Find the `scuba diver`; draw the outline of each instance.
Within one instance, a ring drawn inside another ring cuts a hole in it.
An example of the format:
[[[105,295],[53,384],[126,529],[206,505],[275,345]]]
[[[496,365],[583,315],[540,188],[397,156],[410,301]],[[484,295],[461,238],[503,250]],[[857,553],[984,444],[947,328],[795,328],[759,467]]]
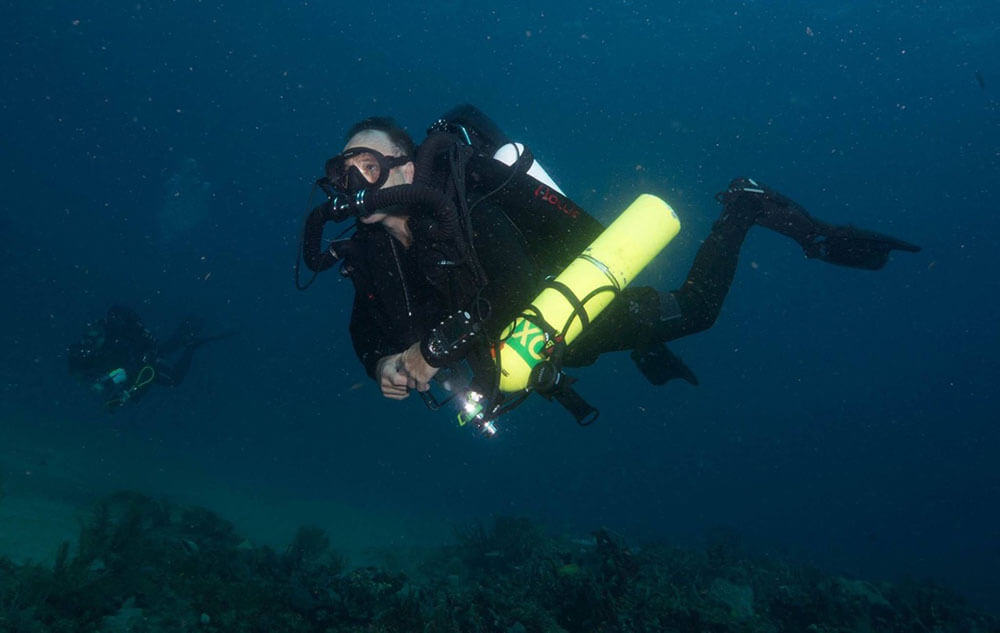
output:
[[[178,325],[166,341],[159,342],[144,325],[136,312],[126,307],[114,304],[103,319],[87,324],[85,334],[81,341],[70,345],[67,351],[70,373],[90,386],[92,390],[102,396],[109,411],[141,398],[152,384],[176,386],[181,384],[189,371],[195,350],[206,343],[224,338],[232,333],[227,333],[206,337],[200,336],[202,321],[194,316],[189,316]]]
[[[462,391],[473,395],[462,407],[483,431],[495,432],[492,421],[521,402],[532,391],[561,403],[584,425],[596,418],[596,411],[578,396],[563,369],[588,365],[607,352],[628,350],[642,375],[659,386],[676,377],[697,385],[697,377],[664,343],[710,328],[717,318],[735,273],[742,242],[752,226],[758,225],[793,238],[808,257],[847,267],[877,270],[885,266],[892,250],[919,252],[918,246],[885,235],[819,221],[792,200],[751,178],[737,178],[717,196],[723,211],[698,251],[683,286],[667,293],[648,287],[614,288],[616,298],[589,324],[583,299],[550,277],[565,269],[605,228],[566,196],[523,146],[508,139],[493,122],[471,105],[456,107],[431,126],[420,148],[391,118],[366,118],[348,129],[344,151],[325,162],[325,176],[316,182],[329,199],[306,215],[300,250],[303,262],[316,274],[338,264],[356,289],[349,330],[357,356],[386,398],[403,399],[415,388],[433,409],[441,404],[427,393],[434,378],[457,396]],[[544,331],[546,362],[532,370],[531,386],[514,395],[498,388],[506,372],[499,359],[517,318],[527,319]],[[585,327],[575,342],[560,345],[562,332],[542,319],[531,302],[543,287],[558,289]],[[323,225],[353,219],[353,235],[324,244]]]

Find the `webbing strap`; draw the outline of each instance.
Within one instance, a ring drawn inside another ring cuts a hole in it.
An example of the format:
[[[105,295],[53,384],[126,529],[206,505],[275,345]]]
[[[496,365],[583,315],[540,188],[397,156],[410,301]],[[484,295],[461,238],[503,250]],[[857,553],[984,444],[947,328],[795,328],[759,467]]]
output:
[[[555,329],[541,314],[537,307],[533,304],[529,304],[525,310],[519,317],[535,325],[546,334],[549,339],[555,338],[559,334]]]
[[[544,285],[561,293],[567,301],[574,309],[559,335],[565,336],[568,330],[574,316],[579,316],[582,328],[587,328],[590,322],[589,317],[583,304],[568,286],[556,280],[548,280]]]
[[[566,409],[576,420],[580,426],[587,426],[596,421],[600,414],[599,410],[594,407],[587,402],[569,385],[558,387],[552,395],[556,401]]]

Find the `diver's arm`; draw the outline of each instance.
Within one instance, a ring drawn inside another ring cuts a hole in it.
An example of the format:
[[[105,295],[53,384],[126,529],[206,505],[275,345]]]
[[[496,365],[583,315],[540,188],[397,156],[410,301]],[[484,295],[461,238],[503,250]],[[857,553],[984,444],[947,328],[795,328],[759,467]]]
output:
[[[409,394],[408,377],[402,370],[401,361],[402,353],[381,358],[376,365],[376,379],[383,395],[387,398],[398,400],[405,399]]]
[[[391,399],[401,400],[407,397],[411,389],[416,389],[421,392],[429,391],[430,387],[430,382],[439,370],[427,363],[423,356],[418,341],[403,352],[386,356],[380,359],[376,366],[376,379],[384,396]]]
[[[355,351],[369,376],[376,381],[385,397],[395,399],[405,398],[410,390],[427,391],[431,380],[438,370],[427,363],[421,354],[419,341],[402,352],[394,352],[390,342],[384,335],[385,329],[380,326],[381,321],[372,309],[367,309],[364,299],[356,297],[350,325],[350,331]]]
[[[429,364],[424,357],[421,350],[421,344],[417,341],[401,354],[400,361],[403,371],[408,378],[408,387],[416,389],[421,392],[428,391],[430,387],[430,382],[439,370],[439,368],[434,367]]]
[[[366,300],[368,294],[357,288],[355,296],[350,323],[349,330],[355,352],[366,372],[370,377],[378,381],[378,365],[380,360],[395,353],[398,348],[394,350],[384,333],[385,329],[383,320],[369,304]]]

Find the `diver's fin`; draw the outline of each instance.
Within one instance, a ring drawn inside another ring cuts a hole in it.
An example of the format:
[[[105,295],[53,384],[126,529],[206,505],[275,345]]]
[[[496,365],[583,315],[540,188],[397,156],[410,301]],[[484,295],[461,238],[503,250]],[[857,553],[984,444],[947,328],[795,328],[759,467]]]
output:
[[[238,333],[238,329],[230,329],[210,336],[196,337],[186,346],[192,348],[197,348],[205,344],[229,338]]]
[[[886,235],[849,226],[828,226],[821,232],[812,234],[804,240],[798,240],[808,258],[816,258],[833,264],[871,270],[881,269],[887,262],[891,250],[901,250],[915,253],[921,251],[920,247]]]
[[[882,234],[853,227],[832,225],[812,217],[796,202],[776,191],[749,178],[739,178],[732,181],[726,191],[717,194],[717,199],[725,205],[727,211],[743,214],[753,218],[756,224],[788,236],[797,241],[809,258],[816,258],[833,264],[876,271],[885,265],[892,250],[920,252],[919,246]]]
[[[662,343],[657,343],[649,346],[633,350],[630,355],[637,367],[650,383],[656,385],[662,385],[673,379],[682,379],[693,385],[698,385],[699,381],[691,369],[684,363],[682,359],[674,354]]]
[[[196,342],[205,322],[199,317],[195,315],[188,315],[174,330],[168,338],[160,344],[159,349],[162,354],[168,354],[174,351],[188,346]]]

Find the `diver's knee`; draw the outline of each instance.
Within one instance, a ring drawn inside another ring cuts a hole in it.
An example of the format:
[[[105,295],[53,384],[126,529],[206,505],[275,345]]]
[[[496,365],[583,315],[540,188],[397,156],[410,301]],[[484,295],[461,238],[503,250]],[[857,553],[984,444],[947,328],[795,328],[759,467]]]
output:
[[[721,311],[721,305],[707,298],[694,293],[675,292],[670,294],[677,306],[677,318],[681,320],[677,328],[681,330],[681,337],[706,331],[714,325]]]

